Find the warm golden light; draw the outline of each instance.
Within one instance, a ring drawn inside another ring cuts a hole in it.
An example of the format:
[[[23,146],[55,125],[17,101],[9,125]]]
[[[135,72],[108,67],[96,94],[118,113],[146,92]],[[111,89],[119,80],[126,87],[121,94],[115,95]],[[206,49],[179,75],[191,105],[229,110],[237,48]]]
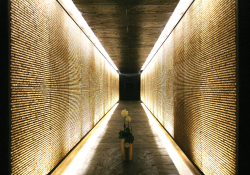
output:
[[[94,33],[89,26],[80,12],[72,1],[73,0],[58,0],[60,3],[65,9],[72,17],[84,32],[95,45],[105,57],[112,66],[113,67],[114,67],[117,71],[118,69],[100,42]]]
[[[178,23],[179,21],[182,17],[185,12],[193,2],[195,0],[180,0],[178,4],[170,18],[167,23],[164,29],[158,39],[153,48],[148,56],[141,69],[142,70],[146,69],[145,68],[154,56],[157,51],[161,46],[162,44],[169,35],[174,28]]]
[[[146,113],[149,120],[150,125],[151,129],[156,132],[164,145],[168,153],[176,167],[180,175],[193,175],[192,171],[189,168],[186,164],[182,159],[178,152],[179,151],[180,153],[180,149],[175,149],[179,146],[175,145],[175,147],[171,142],[166,132],[161,126],[150,112],[142,102],[141,104]]]
[[[237,42],[236,41],[236,0],[213,0],[209,1],[201,0],[195,0],[186,12],[179,10],[175,19],[181,18],[170,34],[163,32],[167,38],[160,46],[153,58],[141,74],[141,99],[148,109],[155,117],[172,137],[188,158],[205,174],[236,174],[237,154],[237,118],[236,114],[237,109],[236,98],[237,94],[236,87],[237,80],[236,65]],[[172,26],[171,22],[175,18],[171,18],[169,25]],[[187,1],[185,7],[189,6]],[[180,1],[179,5],[185,1]]]
[[[32,174],[41,175],[48,174],[74,147],[95,125],[112,107],[119,99],[119,74],[110,64],[79,27],[72,19],[57,1],[31,0],[10,0],[10,38],[11,46],[10,50],[11,54],[10,62],[11,110],[11,133],[10,137],[11,141],[11,168],[12,174]]]
[[[95,151],[93,154],[89,154],[90,147],[91,148],[95,146],[96,147],[99,143],[99,142],[98,138],[101,133],[102,135],[105,131],[107,124],[109,121],[113,113],[119,104],[117,103],[103,118],[88,135],[88,137],[84,138],[78,146],[77,145],[76,151],[73,150],[70,154],[61,164],[52,174],[53,175],[72,175],[77,174],[76,172],[77,170],[82,168],[82,164],[84,159],[86,159],[91,160],[91,159],[95,153]],[[87,170],[89,165],[90,166],[91,166],[89,161],[85,161],[84,164],[85,170]],[[80,172],[84,174],[84,169]]]

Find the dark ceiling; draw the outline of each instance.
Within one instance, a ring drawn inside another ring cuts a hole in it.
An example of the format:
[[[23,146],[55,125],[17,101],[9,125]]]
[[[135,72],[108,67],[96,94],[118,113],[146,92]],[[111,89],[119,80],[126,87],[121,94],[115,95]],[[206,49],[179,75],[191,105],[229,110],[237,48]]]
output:
[[[73,0],[73,1],[107,52],[121,73],[138,73],[161,33],[175,8],[179,0],[107,0]]]

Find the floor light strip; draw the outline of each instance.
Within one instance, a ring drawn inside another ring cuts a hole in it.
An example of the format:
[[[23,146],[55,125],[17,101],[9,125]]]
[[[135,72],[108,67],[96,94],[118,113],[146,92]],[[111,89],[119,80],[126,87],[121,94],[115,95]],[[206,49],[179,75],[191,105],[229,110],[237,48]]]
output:
[[[118,105],[118,103],[114,105],[114,106],[101,120],[88,134],[74,149],[65,159],[53,172],[52,175],[70,175],[75,174],[72,172],[75,172],[79,166],[77,162],[80,162],[82,158],[87,156],[88,154],[87,150],[89,150],[89,148],[93,146],[94,142],[96,145],[96,142],[98,135],[104,131],[113,113],[117,107]],[[90,159],[91,159],[91,157],[87,157]]]
[[[150,122],[150,124],[152,128],[152,130],[156,131],[156,132],[164,145],[168,153],[176,167],[180,175],[200,175],[200,173],[189,160],[170,136],[168,134],[162,126],[155,118],[143,103],[141,103],[141,104],[145,111],[147,115]]]

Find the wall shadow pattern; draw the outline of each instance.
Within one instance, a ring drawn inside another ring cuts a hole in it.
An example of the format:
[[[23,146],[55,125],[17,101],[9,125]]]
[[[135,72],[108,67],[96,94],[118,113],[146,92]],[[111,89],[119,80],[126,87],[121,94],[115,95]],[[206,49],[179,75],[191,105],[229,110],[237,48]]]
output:
[[[211,1],[200,0],[196,0],[191,6],[184,16],[141,75],[141,99],[172,136],[184,152],[197,166],[204,174],[236,174],[236,66],[236,1],[215,0]]]
[[[119,75],[97,49],[60,5],[57,1],[31,0],[11,0],[10,10],[11,20],[11,68],[10,72],[11,80],[11,170],[13,174],[46,174],[52,170],[63,158],[94,126],[112,107],[119,99]]]

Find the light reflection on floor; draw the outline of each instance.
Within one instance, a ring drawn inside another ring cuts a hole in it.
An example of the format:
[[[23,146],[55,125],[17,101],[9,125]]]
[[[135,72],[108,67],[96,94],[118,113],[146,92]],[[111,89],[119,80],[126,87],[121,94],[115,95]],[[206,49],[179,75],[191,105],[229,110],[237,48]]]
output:
[[[105,117],[100,125],[90,138],[89,138],[85,144],[81,149],[67,168],[62,175],[80,175],[85,174],[85,171],[87,171],[92,158],[95,154],[93,147],[97,147],[99,143],[98,136],[99,136],[105,132],[105,128],[113,113],[117,107],[118,106],[118,102],[109,112]]]
[[[180,174],[181,175],[194,175],[179,155],[177,151],[172,144],[164,132],[159,126],[159,125],[154,117],[142,102],[141,104],[146,113],[149,120],[150,126],[152,130],[156,131],[156,132],[164,145],[168,153],[171,158],[177,169]]]
[[[62,174],[61,172],[58,174],[67,175],[79,175],[88,174],[89,167],[93,166],[93,165],[92,161],[96,153],[96,149],[98,146],[101,139],[100,139],[105,133],[107,124],[116,108],[117,108],[118,104],[117,103],[103,119],[99,126],[96,130],[89,138],[76,155],[71,162],[65,169],[65,170]],[[141,104],[147,115],[150,124],[151,130],[158,134],[159,137],[162,143],[165,147],[168,153],[176,167],[180,175],[190,175],[194,174],[188,167],[182,159],[175,148],[176,145],[173,145],[163,130],[159,125],[159,124],[146,107],[142,102]]]

